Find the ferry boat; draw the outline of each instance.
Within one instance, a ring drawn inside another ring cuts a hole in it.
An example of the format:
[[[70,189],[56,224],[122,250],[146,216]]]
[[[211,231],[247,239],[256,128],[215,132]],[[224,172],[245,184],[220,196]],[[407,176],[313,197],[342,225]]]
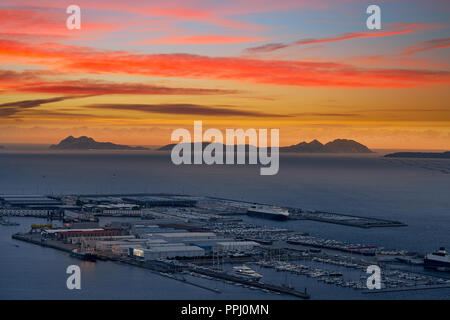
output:
[[[233,267],[234,273],[235,275],[249,279],[258,280],[264,277],[250,268],[244,265],[241,266],[235,266]]]
[[[446,252],[445,248],[441,247],[438,251],[431,253],[430,253],[425,256],[424,263],[425,268],[431,268],[436,269],[440,271],[450,271],[450,255]]]

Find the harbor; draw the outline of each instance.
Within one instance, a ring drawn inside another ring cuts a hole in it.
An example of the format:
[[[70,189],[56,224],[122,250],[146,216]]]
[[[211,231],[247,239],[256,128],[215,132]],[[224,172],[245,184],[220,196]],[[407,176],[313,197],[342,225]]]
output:
[[[43,224],[31,224],[28,231],[12,235],[12,239],[59,250],[75,258],[91,263],[113,262],[143,269],[170,280],[219,294],[223,291],[214,286],[200,284],[194,279],[201,279],[267,293],[303,299],[315,298],[310,289],[311,283],[319,283],[329,286],[366,293],[366,270],[369,265],[379,265],[383,271],[382,292],[447,288],[450,284],[450,279],[445,272],[430,274],[424,273],[425,255],[396,248],[385,248],[375,244],[351,243],[309,235],[305,232],[291,230],[283,219],[276,225],[253,224],[236,218],[236,213],[244,214],[249,207],[248,203],[229,200],[217,200],[203,197],[160,195],[115,195],[89,196],[69,196],[58,198],[62,206],[79,205],[80,209],[65,209],[63,214],[47,216]],[[273,220],[267,206],[251,204],[250,210],[264,212],[262,219]],[[114,221],[102,224],[105,214],[114,215]],[[276,209],[273,214],[286,214],[285,209]],[[16,212],[21,208],[7,208]]]

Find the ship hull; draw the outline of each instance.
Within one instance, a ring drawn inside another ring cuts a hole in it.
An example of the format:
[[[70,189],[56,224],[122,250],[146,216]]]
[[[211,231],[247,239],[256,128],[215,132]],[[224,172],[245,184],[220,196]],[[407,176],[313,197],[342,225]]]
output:
[[[254,217],[267,219],[274,220],[283,221],[288,220],[288,216],[287,216],[280,214],[264,212],[254,211],[249,210],[247,213],[248,216]]]
[[[82,260],[87,261],[96,262],[96,256],[92,254],[86,253],[82,253],[72,252],[71,255],[73,257],[75,257]]]
[[[450,271],[450,262],[441,261],[429,259],[424,259],[424,267],[427,268],[437,269],[440,268],[448,268]]]
[[[258,281],[263,277],[261,276],[256,276],[245,274],[238,272],[234,272],[233,275],[239,278],[246,280],[254,281]]]

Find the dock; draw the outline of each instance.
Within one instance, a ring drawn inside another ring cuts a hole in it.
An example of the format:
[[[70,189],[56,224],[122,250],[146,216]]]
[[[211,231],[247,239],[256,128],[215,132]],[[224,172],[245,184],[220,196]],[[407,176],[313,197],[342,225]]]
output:
[[[390,292],[412,291],[428,290],[439,289],[443,289],[450,288],[450,285],[439,285],[435,286],[421,286],[413,287],[393,288],[373,290],[368,290],[362,291],[362,293],[367,294],[385,293]]]
[[[291,209],[289,220],[307,220],[334,224],[343,225],[354,227],[364,228],[383,227],[396,227],[407,226],[407,224],[397,221],[390,220],[377,218],[352,215],[321,211],[304,211],[300,209]]]
[[[71,253],[73,249],[77,248],[77,246],[71,245],[49,240],[45,241],[41,241],[33,238],[31,235],[23,234],[12,234],[12,239],[18,240],[38,245],[55,249],[69,253]]]

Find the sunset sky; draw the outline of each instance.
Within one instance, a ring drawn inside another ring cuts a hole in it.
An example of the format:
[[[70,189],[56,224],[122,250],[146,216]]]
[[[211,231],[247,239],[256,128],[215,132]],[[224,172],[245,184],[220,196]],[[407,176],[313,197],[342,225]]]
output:
[[[170,143],[170,133],[177,128],[192,128],[194,120],[203,120],[204,127],[229,128],[279,128],[281,146],[316,139],[325,142],[338,138],[354,139],[372,148],[427,149],[450,149],[450,0],[412,1],[235,0],[197,1],[193,0],[169,1],[1,0],[0,7],[0,143],[55,143],[67,136],[87,135],[97,140],[136,145],[160,145]],[[368,30],[366,9],[371,3],[381,6],[382,30]],[[76,3],[81,9],[81,30],[68,30],[66,7]]]

